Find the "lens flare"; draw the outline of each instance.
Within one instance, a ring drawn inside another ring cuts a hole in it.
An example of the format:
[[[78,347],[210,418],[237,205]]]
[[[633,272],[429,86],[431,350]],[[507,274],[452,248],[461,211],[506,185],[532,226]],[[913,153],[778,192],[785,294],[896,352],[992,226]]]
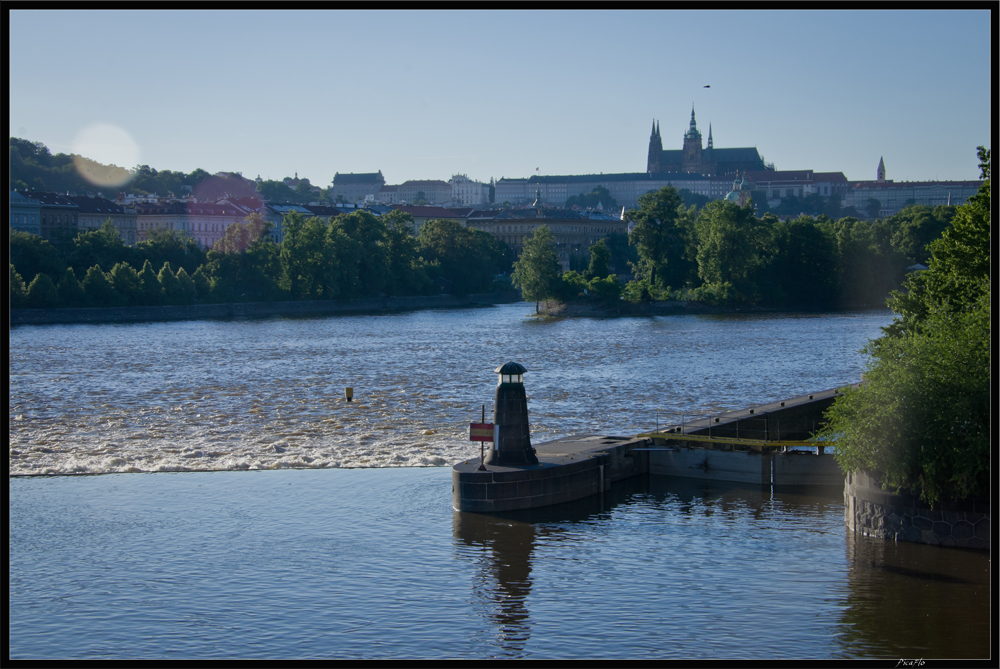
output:
[[[97,186],[119,187],[125,185],[133,177],[128,168],[138,164],[140,157],[140,152],[137,144],[125,130],[107,123],[97,123],[84,128],[77,136],[73,145],[74,165],[79,174],[89,182]]]

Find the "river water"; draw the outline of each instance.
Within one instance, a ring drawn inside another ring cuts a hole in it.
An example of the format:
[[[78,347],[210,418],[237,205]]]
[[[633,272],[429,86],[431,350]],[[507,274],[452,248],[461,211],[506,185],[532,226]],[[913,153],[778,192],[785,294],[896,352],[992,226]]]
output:
[[[527,513],[490,516],[453,512],[449,467],[442,466],[478,453],[467,440],[467,425],[493,397],[493,367],[511,358],[525,365],[534,441],[580,431],[627,435],[649,428],[661,416],[719,411],[858,381],[865,360],[856,351],[891,319],[888,312],[657,317],[637,319],[537,321],[527,304],[491,308],[375,316],[126,325],[17,327],[10,332],[10,474],[9,487],[9,655],[13,658],[678,658],[683,659],[986,658],[990,651],[990,562],[988,553],[877,541],[844,530],[842,490],[779,491],[652,476],[617,483],[606,495]],[[356,401],[344,402],[343,387],[354,386]]]
[[[635,434],[673,417],[738,408],[859,381],[865,359],[857,351],[892,318],[887,310],[831,314],[768,314],[542,321],[530,317],[534,305],[516,304],[488,308],[320,318],[84,325],[19,326],[10,330],[9,473],[13,475],[129,472],[450,465],[479,453],[468,439],[468,423],[480,419],[483,404],[490,419],[497,366],[511,359],[525,365],[532,438],[536,442],[574,433]],[[344,387],[353,387],[354,402],[344,401]]]

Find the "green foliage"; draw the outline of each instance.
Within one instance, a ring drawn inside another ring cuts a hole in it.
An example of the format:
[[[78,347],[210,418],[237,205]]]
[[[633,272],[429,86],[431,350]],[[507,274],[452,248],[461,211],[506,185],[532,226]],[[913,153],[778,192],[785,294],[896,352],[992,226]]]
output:
[[[58,292],[55,285],[47,274],[39,273],[27,288],[27,304],[33,308],[53,308],[59,306],[60,300]]]
[[[172,305],[180,304],[183,297],[174,271],[169,262],[165,262],[157,276],[159,282],[163,289],[164,300],[167,304]]]
[[[294,213],[285,217],[283,224],[284,233],[282,245],[278,255],[281,272],[281,286],[288,294],[291,299],[331,299],[339,295],[338,266],[336,253],[329,240],[328,227],[322,220],[316,217],[305,218],[299,214]]]
[[[710,197],[700,194],[694,193],[688,189],[683,188],[678,190],[678,194],[681,198],[685,207],[689,207],[694,206],[698,211],[711,201]]]
[[[758,284],[763,269],[770,263],[774,250],[774,223],[777,219],[771,216],[761,219],[756,218],[750,205],[741,207],[733,202],[719,200],[711,203],[703,209],[697,220],[696,226],[699,245],[697,251],[698,273],[703,282],[716,284],[731,283],[738,297],[750,304],[761,299]]]
[[[123,306],[124,300],[114,288],[106,275],[97,264],[88,269],[82,282],[86,303],[92,307],[110,307]]]
[[[185,268],[189,274],[206,261],[206,251],[199,247],[197,241],[183,232],[175,230],[153,229],[147,239],[138,243],[134,250],[134,265],[138,266],[141,261],[149,260],[154,267],[162,267],[163,263],[168,262],[173,266]]]
[[[837,243],[832,224],[829,220],[821,217],[821,221],[814,221],[810,216],[806,216],[780,223],[772,217],[765,217],[773,226],[774,255],[759,281],[759,286],[765,302],[776,305],[817,308],[829,308],[835,304],[837,292]]]
[[[13,263],[9,263],[9,290],[10,308],[23,308],[27,302],[27,288],[23,279],[17,271]]]
[[[837,459],[846,471],[868,470],[878,475],[883,486],[916,490],[930,504],[988,493],[990,481],[991,354],[990,205],[990,181],[987,177],[976,196],[958,209],[942,237],[930,244],[929,271],[910,275],[903,292],[894,292],[888,303],[898,317],[881,338],[870,342],[865,351],[870,357],[863,387],[845,394],[828,412],[825,434],[837,439]],[[981,171],[990,175],[989,154],[980,147]]]
[[[10,247],[9,262],[15,266],[17,272],[22,276],[34,277],[39,273],[44,273],[52,277],[61,276],[66,266],[66,262],[59,249],[39,236],[10,228],[9,233]]]
[[[122,298],[126,306],[134,306],[143,304],[143,289],[139,274],[127,263],[119,263],[114,266],[109,274],[110,283]]]
[[[61,302],[64,307],[81,307],[86,305],[86,295],[72,267],[67,267],[58,285],[57,289],[59,293]]]
[[[865,210],[869,219],[873,219],[877,218],[882,206],[880,200],[873,198],[869,198]]]
[[[198,267],[191,277],[196,287],[198,301],[205,301],[210,298],[211,290],[211,280],[205,269],[205,264]]]
[[[629,242],[629,237],[627,233],[623,232],[613,232],[606,235],[605,240],[608,249],[610,253],[609,270],[621,275],[628,272],[631,264],[639,262],[639,258],[635,248]]]
[[[385,247],[387,252],[389,277],[385,291],[389,295],[401,295],[424,294],[431,288],[431,282],[428,272],[427,262],[419,255],[417,241],[411,233],[414,223],[411,215],[394,209],[383,217],[385,228]]]
[[[600,205],[606,211],[617,209],[618,205],[617,201],[611,195],[607,188],[599,184],[588,193],[571,196],[567,199],[565,206],[567,209],[576,206],[586,209],[587,208],[595,209]]]
[[[633,265],[637,278],[646,280],[649,286],[661,288],[667,285],[683,285],[694,276],[695,265],[693,261],[694,243],[692,224],[693,210],[685,209],[677,192],[672,186],[666,186],[657,191],[648,193],[639,198],[639,207],[628,215],[636,223],[628,239],[636,249],[641,262]]]
[[[931,207],[923,205],[908,205],[885,221],[894,231],[891,238],[893,248],[905,255],[909,263],[927,264],[931,255],[927,245],[939,238],[949,225],[958,208],[954,206],[943,206]]]
[[[893,230],[887,220],[863,221],[853,218],[843,218],[832,224],[837,243],[838,273],[839,280],[838,293],[838,304],[842,306],[879,306],[884,304],[886,296],[901,284],[908,265],[906,257],[892,246]]]
[[[92,266],[98,264],[106,273],[116,264],[130,259],[131,249],[124,244],[118,231],[110,220],[106,220],[99,229],[81,232],[77,236],[73,241],[73,248],[69,257],[69,263],[77,272],[82,273]]]
[[[549,226],[542,225],[537,228],[524,244],[521,256],[514,264],[514,271],[512,275],[512,284],[521,290],[523,299],[536,302],[536,313],[538,313],[538,301],[554,297],[559,285],[559,271],[560,267],[555,250],[555,238]]]
[[[377,296],[383,291],[389,278],[387,249],[383,243],[386,232],[385,225],[382,220],[367,211],[361,210],[331,218],[330,223],[331,229],[335,229],[342,233],[341,238],[353,240],[351,257],[346,260],[352,264],[356,259],[357,275],[360,295]]]
[[[611,253],[604,239],[600,239],[589,248],[590,260],[587,272],[588,278],[603,278],[609,274],[609,268],[611,257]]]
[[[191,304],[195,302],[197,298],[197,289],[193,280],[182,266],[177,272],[176,277],[178,289],[179,304]]]
[[[460,295],[490,290],[493,286],[493,277],[506,269],[507,246],[488,233],[463,226],[452,220],[435,219],[427,222],[420,230],[417,240],[417,248],[422,257],[438,268],[435,274],[450,284],[452,293]]]
[[[227,227],[222,238],[215,243],[212,250],[224,253],[242,253],[254,243],[270,232],[271,224],[262,216],[258,213],[252,213],[241,223],[234,223]]]
[[[144,263],[142,271],[139,274],[140,283],[142,290],[141,304],[149,306],[154,306],[161,305],[165,299],[163,288],[157,276],[152,267],[151,261],[147,259]]]
[[[871,357],[862,387],[844,394],[827,413],[828,423],[822,434],[837,439],[836,458],[845,471],[867,470],[879,474],[882,486],[919,491],[921,498],[931,504],[989,492],[990,433],[990,300],[988,292],[981,295],[971,310],[957,314],[937,307],[928,314],[923,330],[882,339],[864,349]]]

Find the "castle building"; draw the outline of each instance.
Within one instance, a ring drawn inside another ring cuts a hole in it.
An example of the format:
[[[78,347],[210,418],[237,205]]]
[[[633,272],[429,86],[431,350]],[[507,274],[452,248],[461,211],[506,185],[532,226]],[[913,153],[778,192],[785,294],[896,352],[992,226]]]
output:
[[[682,150],[663,150],[658,121],[654,120],[650,138],[647,159],[647,173],[688,173],[699,174],[710,177],[734,177],[749,171],[773,170],[775,166],[766,164],[755,147],[729,148],[714,148],[711,124],[706,147],[702,147],[702,133],[697,128],[694,108],[692,107],[689,129],[684,133]]]

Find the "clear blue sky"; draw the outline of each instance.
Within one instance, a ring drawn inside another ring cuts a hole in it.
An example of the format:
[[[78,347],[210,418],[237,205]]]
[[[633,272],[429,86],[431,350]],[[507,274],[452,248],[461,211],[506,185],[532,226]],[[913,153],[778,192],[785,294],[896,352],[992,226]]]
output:
[[[134,139],[139,154],[109,152],[162,170],[239,171],[252,178],[308,177],[314,185],[328,186],[335,172],[382,171],[389,184],[412,179],[446,179],[458,172],[479,180],[530,175],[644,171],[651,121],[658,118],[665,148],[680,148],[693,102],[704,137],[711,121],[716,147],[754,146],[778,168],[844,172],[851,180],[874,179],[879,157],[884,157],[888,179],[978,179],[976,145],[991,146],[991,14],[987,11],[119,11],[10,11],[10,135],[44,143],[54,152],[71,152],[83,131],[97,123],[115,125]]]

